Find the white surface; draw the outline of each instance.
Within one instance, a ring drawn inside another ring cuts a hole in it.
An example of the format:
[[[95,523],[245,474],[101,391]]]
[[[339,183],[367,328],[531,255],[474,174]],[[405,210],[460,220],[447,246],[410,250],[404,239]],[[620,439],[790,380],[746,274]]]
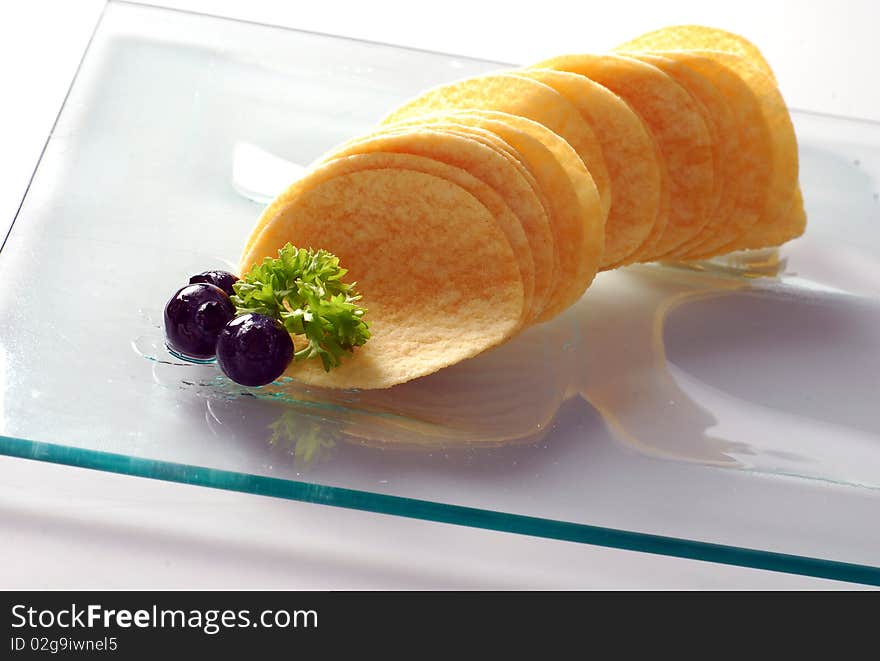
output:
[[[400,589],[751,588],[850,588],[847,584],[466,528],[87,471],[0,457],[0,535],[5,542],[0,571],[0,588],[220,588],[337,589]]]
[[[0,573],[0,587],[283,587],[300,588],[663,587],[829,587],[833,583],[769,573],[535,539],[181,486],[2,458],[0,462],[0,525],[7,541]],[[764,47],[792,106],[880,119],[880,103],[868,63],[877,59],[872,36],[878,12],[870,3],[737,3],[724,6],[698,2],[618,3],[595,16],[586,4],[544,2],[542,17],[522,11],[501,12],[512,4],[445,3],[450,15],[434,14],[429,22],[404,9],[398,16],[383,3],[290,4],[179,1],[162,3],[254,20],[502,60],[525,62],[562,51],[605,48],[647,29],[678,22],[712,23],[747,33]],[[0,229],[12,218],[102,3],[90,0],[73,3],[43,0],[0,10],[0,81],[10,93],[0,111],[0,177]]]

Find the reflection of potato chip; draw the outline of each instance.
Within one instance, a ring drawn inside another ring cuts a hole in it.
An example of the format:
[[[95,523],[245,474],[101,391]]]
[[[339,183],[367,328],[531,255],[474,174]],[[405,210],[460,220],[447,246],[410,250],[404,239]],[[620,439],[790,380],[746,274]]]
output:
[[[318,361],[294,362],[286,374],[305,384],[334,388],[384,388],[435,372],[501,343],[519,330],[523,309],[523,287],[515,255],[489,211],[466,190],[445,178],[409,170],[392,168],[366,169],[375,157],[369,154],[337,159],[309,172],[280,196],[266,211],[271,215],[242,261],[242,272],[267,255],[273,255],[288,241],[303,247],[325,248],[338,256],[363,295],[373,337],[328,374]]]
[[[547,84],[571,102],[591,126],[601,146],[611,182],[612,201],[605,227],[605,243],[601,265],[603,270],[629,263],[629,258],[650,234],[661,211],[661,173],[654,140],[644,123],[621,98],[603,86],[583,76],[553,69],[523,69],[516,72]]]
[[[564,55],[539,63],[536,67],[557,69],[587,76],[622,97],[644,121],[657,141],[668,175],[670,202],[668,222],[659,237],[653,233],[638,252],[638,261],[649,261],[666,254],[697,235],[708,220],[713,186],[711,140],[703,118],[689,94],[670,77],[652,65],[621,55],[584,55]]]
[[[459,109],[495,110],[525,117],[542,124],[568,141],[581,158],[594,180],[599,193],[603,219],[607,216],[610,206],[611,194],[609,177],[600,146],[591,128],[578,112],[565,98],[550,87],[537,81],[516,76],[509,73],[501,73],[470,78],[432,88],[398,108],[384,119],[382,123],[391,123],[411,117],[436,111]]]
[[[765,246],[771,246],[780,245],[803,234],[806,228],[806,212],[804,206],[802,194],[800,187],[798,186],[794,193],[791,205],[788,212],[781,222],[768,229],[764,237],[764,242]]]
[[[466,189],[492,212],[516,255],[524,285],[526,323],[537,314],[532,308],[536,267],[531,246],[520,217],[510,210],[534,209],[535,214],[543,211],[527,183],[516,171],[509,160],[493,149],[469,137],[436,129],[411,127],[404,130],[375,133],[361,139],[351,141],[330,152],[326,160],[358,154],[389,152],[406,156],[427,157],[465,171],[479,181],[468,183],[459,177],[451,179]],[[424,171],[402,159],[397,166]],[[453,174],[455,170],[444,169],[428,173],[443,176],[442,172]],[[552,246],[545,255],[552,266]],[[484,182],[482,188],[478,184]]]
[[[697,25],[672,26],[649,32],[621,45],[614,50],[623,51],[709,50],[726,52],[740,56],[762,71],[776,86],[777,82],[771,68],[757,47],[742,36],[721,29]]]
[[[553,420],[566,397],[580,365],[574,360],[579,334],[574,318],[560,318],[556,322],[529,329],[510,342],[482,354],[474,359],[450,367],[430,376],[384,390],[372,390],[345,396],[346,417],[350,419],[344,430],[359,441],[384,447],[391,445],[414,446],[424,448],[474,446],[487,447],[514,442],[534,442],[550,431]],[[320,399],[334,394],[312,390],[311,396]]]
[[[539,123],[516,115],[494,111],[462,110],[432,113],[414,118],[408,122],[432,125],[439,123],[446,126],[453,122],[493,132],[513,148],[527,168],[534,176],[547,201],[559,260],[555,287],[539,320],[544,321],[556,315],[580,296],[595,274],[603,247],[601,217],[596,211],[597,195],[594,183],[576,153],[565,140]]]

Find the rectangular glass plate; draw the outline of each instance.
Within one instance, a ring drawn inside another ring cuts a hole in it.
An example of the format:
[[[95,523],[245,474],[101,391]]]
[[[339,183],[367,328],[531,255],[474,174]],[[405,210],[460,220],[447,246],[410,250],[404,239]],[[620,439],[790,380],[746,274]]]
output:
[[[163,351],[160,325],[163,302],[194,272],[234,262],[262,206],[242,193],[242,179],[259,178],[262,150],[296,163],[308,163],[333,144],[370,129],[391,107],[429,85],[502,67],[494,63],[115,2],[104,13],[0,257],[0,453],[148,477],[589,543],[870,583],[880,583],[880,416],[876,415],[880,389],[880,124],[794,112],[809,225],[806,235],[774,254],[691,268],[648,265],[602,274],[574,309],[495,351],[409,385],[382,392],[329,393],[283,384],[261,389],[233,388],[213,366],[179,365]]]

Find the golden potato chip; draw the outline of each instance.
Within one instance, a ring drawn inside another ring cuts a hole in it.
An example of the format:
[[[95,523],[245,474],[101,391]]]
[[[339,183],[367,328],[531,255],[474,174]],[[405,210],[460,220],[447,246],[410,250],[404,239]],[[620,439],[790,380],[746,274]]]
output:
[[[758,221],[745,233],[720,250],[735,250],[759,248],[775,245],[801,234],[802,228],[793,236],[789,236],[789,210],[794,202],[798,187],[799,157],[796,137],[788,108],[774,81],[747,59],[733,54],[704,51],[695,51],[695,55],[710,57],[731,69],[751,89],[758,100],[764,120],[769,129],[772,153],[771,179],[768,186],[767,197]],[[779,240],[780,235],[789,237]]]
[[[288,243],[307,248],[323,248],[337,255],[362,295],[373,337],[328,373],[318,361],[293,362],[285,373],[306,386],[370,390],[404,384],[487,351],[534,323],[548,320],[575,304],[600,270],[656,259],[701,259],[732,251],[778,245],[804,232],[806,215],[798,182],[798,149],[789,114],[767,62],[753,44],[733,33],[701,26],[678,26],[645,34],[606,55],[564,55],[530,67],[466,79],[432,88],[389,114],[375,131],[333,148],[265,209],[249,237],[241,259],[241,274]],[[374,413],[410,397],[406,404],[419,417],[383,428],[381,436],[407,441],[417,431],[422,444],[479,437],[485,443],[537,438],[518,431],[525,420],[547,421],[567,392],[555,389],[545,405],[509,407],[528,392],[517,388],[481,403],[495,408],[505,425],[481,415],[479,376],[494,356],[503,369],[537,336],[523,334],[519,342],[446,374],[450,380],[424,380],[362,399]],[[547,387],[552,390],[561,374],[547,367]],[[423,396],[440,397],[440,407],[424,408]]]
[[[595,212],[595,201],[597,194],[594,183],[573,148],[562,138],[541,124],[519,116],[496,111],[454,110],[434,113],[413,118],[411,122],[433,125],[438,122],[445,126],[455,122],[492,131],[512,147],[533,174],[549,203],[549,215],[553,229],[559,262],[554,289],[542,315],[538,320],[543,321],[553,317],[579,297],[595,275],[603,249],[603,231],[601,219]]]
[[[363,414],[368,424],[345,424],[345,432],[380,446],[391,443],[437,449],[467,446],[493,447],[518,442],[536,442],[552,430],[553,419],[569,393],[578,365],[572,359],[573,352],[564,350],[578,333],[573,323],[559,323],[530,328],[505,345],[494,348],[475,358],[444,369],[428,378],[415,380],[389,389],[365,391],[356,394],[353,403],[351,392],[342,393],[353,423]],[[380,422],[377,426],[376,412],[380,414]]]
[[[716,28],[698,25],[678,25],[664,28],[644,34],[617,47],[616,51],[709,50],[727,52],[740,56],[756,67],[777,84],[773,71],[760,51],[755,45],[740,35]]]
[[[571,102],[591,126],[600,144],[609,174],[612,193],[611,206],[605,228],[605,244],[601,265],[604,270],[625,264],[650,235],[661,211],[661,187],[662,179],[653,138],[643,122],[621,98],[603,86],[581,75],[552,69],[523,69],[515,73],[538,80],[551,87]]]
[[[807,219],[801,190],[799,186],[795,190],[790,208],[781,222],[774,223],[763,235],[761,241],[763,245],[753,247],[768,247],[780,245],[801,235],[805,232]]]
[[[242,273],[289,242],[302,247],[324,248],[338,256],[362,295],[373,337],[328,374],[318,361],[293,362],[285,374],[305,384],[333,388],[384,388],[420,377],[475,355],[506,340],[520,328],[524,302],[521,276],[513,251],[488,209],[466,190],[443,177],[397,168],[364,169],[375,157],[367,154],[337,159],[311,171],[282,194],[270,208],[272,214],[242,260]]]
[[[530,171],[526,168],[519,155],[512,147],[493,133],[484,129],[474,126],[452,122],[446,122],[439,120],[432,121],[432,128],[461,135],[476,140],[496,151],[507,159],[518,171],[527,182],[546,210],[546,204],[542,193]],[[383,124],[376,130],[372,131],[369,135],[381,134],[390,131],[395,131],[403,127],[418,127],[426,125],[425,116],[418,116],[395,122],[391,124]],[[431,115],[439,115],[443,113],[431,113]]]
[[[771,175],[772,160],[770,131],[763,120],[759,102],[752,90],[732,70],[713,59],[687,51],[663,51],[663,56],[674,61],[681,66],[685,66],[711,83],[726,101],[734,122],[738,139],[738,150],[732,160],[735,179],[725,184],[734,189],[733,209],[725,223],[710,225],[711,232],[704,231],[693,245],[679,255],[680,259],[700,258],[716,254],[719,247],[726,245],[745,232],[756,223],[763,207]]]
[[[792,205],[786,218],[785,226],[780,228],[781,232],[778,242],[780,244],[802,235],[806,228],[807,217],[801,188],[799,185],[796,189]]]
[[[739,145],[739,129],[726,99],[708,78],[670,57],[646,53],[631,53],[632,57],[639,59],[655,66],[678,82],[692,97],[701,113],[711,136],[714,177],[713,204],[707,224],[698,235],[670,253],[668,257],[679,257],[686,254],[693,246],[698,245],[708,236],[715,236],[719,230],[729,225],[735,209],[740,178],[738,173],[741,169]]]
[[[716,51],[670,51],[663,54],[707,77],[727,99],[740,127],[740,160],[739,175],[741,179],[737,209],[733,215],[735,232],[732,241],[726,232],[708,236],[683,257],[690,259],[707,257],[737,250],[775,245],[774,237],[788,234],[788,215],[797,188],[798,172],[798,155],[796,138],[788,110],[782,97],[772,80],[740,56]]]
[[[656,245],[647,244],[639,249],[638,261],[651,261],[663,256],[696,236],[708,220],[713,188],[711,141],[705,122],[690,95],[669,76],[652,65],[621,55],[584,55],[561,56],[539,63],[535,67],[556,69],[584,75],[609,89],[624,99],[647,125],[657,142],[669,175],[670,201],[668,222]]]
[[[519,220],[532,253],[534,268],[534,285],[531,305],[529,305],[529,322],[538,317],[546,305],[555,282],[558,260],[556,242],[550,220],[550,204],[531,172],[521,161],[518,155],[508,144],[492,133],[476,127],[438,119],[429,123],[420,118],[383,126],[383,128],[369,135],[393,135],[402,131],[411,133],[413,129],[429,128],[476,141],[497,152],[516,170],[519,176],[511,179],[509,168],[498,168],[489,163],[488,179],[505,200],[511,199],[510,207]],[[417,144],[412,151],[426,153],[426,146]],[[473,173],[477,177],[488,174],[478,167]],[[460,153],[455,162],[461,162]]]
[[[465,79],[430,89],[395,110],[382,121],[386,124],[392,123],[414,116],[442,110],[465,109],[494,110],[524,117],[542,124],[568,141],[581,158],[592,176],[599,192],[602,215],[606,218],[610,207],[611,195],[609,176],[598,141],[592,130],[571,103],[551,88],[538,81],[515,76],[509,73],[500,73]]]
[[[795,191],[791,205],[785,215],[774,223],[772,228],[765,232],[763,245],[742,249],[766,248],[779,246],[803,234],[806,228],[807,217],[800,188],[798,187]],[[709,251],[687,258],[692,260],[697,259],[708,259],[733,252],[737,249],[724,248]]]
[[[328,153],[327,160],[356,153],[395,152],[428,157],[464,170],[493,189],[514,213],[506,216],[502,228],[521,264],[529,320],[537,317],[543,307],[552,281],[555,259],[553,239],[546,213],[528,183],[506,157],[472,137],[435,127],[390,125],[385,130],[346,143]],[[465,187],[470,193],[476,194],[471,187]]]
[[[527,183],[532,195],[524,199],[516,199],[512,207],[519,217],[532,251],[535,268],[535,282],[532,320],[540,314],[547,302],[554,284],[559,261],[556,246],[556,241],[551,224],[550,215],[551,205],[543,190],[516,150],[494,133],[479,127],[450,121],[432,123],[432,128],[474,139],[502,155]],[[522,198],[521,182],[517,182],[516,188],[513,193],[515,198]],[[394,130],[401,122],[383,126],[382,130]],[[408,121],[409,126],[421,126],[424,122]],[[504,197],[512,191],[508,188],[499,191]]]

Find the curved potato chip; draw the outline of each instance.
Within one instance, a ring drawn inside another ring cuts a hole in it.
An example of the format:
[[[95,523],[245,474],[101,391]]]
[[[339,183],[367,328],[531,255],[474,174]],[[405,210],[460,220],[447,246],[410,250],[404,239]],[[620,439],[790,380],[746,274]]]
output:
[[[731,53],[744,58],[770,78],[777,85],[773,71],[757,46],[740,35],[720,29],[701,25],[680,25],[667,27],[646,33],[615,48],[616,51],[699,50],[711,50]]]
[[[518,153],[545,193],[549,203],[550,218],[557,247],[559,262],[555,287],[539,321],[547,321],[580,297],[595,275],[603,252],[603,228],[600,216],[595,212],[597,193],[594,183],[576,153],[566,141],[543,125],[523,117],[497,111],[477,110],[440,111],[411,120],[429,124],[459,122],[494,132]]]
[[[509,168],[492,168],[490,182],[506,201],[510,199],[510,207],[519,220],[531,250],[534,268],[534,289],[528,319],[529,323],[539,316],[546,305],[554,286],[558,262],[556,242],[550,218],[550,204],[534,177],[510,146],[494,134],[476,127],[438,120],[430,123],[419,118],[382,126],[381,130],[374,132],[371,136],[392,135],[402,131],[411,131],[415,128],[427,128],[477,141],[505,158],[519,175],[511,180]],[[478,178],[481,172],[474,172]],[[418,146],[415,151],[422,151]]]
[[[803,234],[806,228],[807,217],[803,202],[802,193],[799,186],[795,191],[790,207],[784,217],[774,223],[774,227],[765,234],[766,241],[762,247],[774,247],[779,246]],[[721,250],[710,251],[687,259],[707,259],[735,251],[726,248]]]
[[[242,261],[242,274],[265,256],[274,256],[287,241],[302,247],[323,247],[338,256],[361,293],[373,337],[329,373],[317,361],[293,362],[285,374],[305,384],[333,388],[384,388],[420,377],[478,354],[506,340],[519,330],[523,311],[523,287],[514,253],[488,210],[466,190],[444,178],[409,170],[392,168],[362,169],[374,158],[368,154],[335,159],[310,172],[278,197],[268,220]]]
[[[744,185],[740,187],[741,195],[753,196],[752,205],[757,205],[756,219],[738,232],[733,240],[720,244],[707,236],[707,243],[696,246],[686,257],[690,259],[716,255],[737,250],[767,247],[780,244],[779,237],[788,236],[783,242],[800,234],[797,223],[789,230],[788,212],[792,205],[798,184],[798,153],[796,137],[787,106],[773,81],[742,57],[718,51],[670,52],[663,54],[690,67],[717,82],[716,87],[729,98],[732,110],[748,104],[750,119],[740,123],[741,131],[747,131],[751,138],[741,137],[741,156],[750,158],[740,169],[741,176],[746,177],[758,175],[759,181],[747,190]],[[738,87],[746,86],[748,93],[734,92],[731,77],[738,79]],[[754,206],[739,205],[748,214],[754,214]],[[716,66],[712,70],[705,60],[713,61]],[[722,76],[718,73],[718,65],[727,72]],[[790,230],[799,232],[790,236]]]
[[[547,84],[570,101],[592,127],[601,147],[610,178],[612,194],[611,206],[605,228],[605,246],[600,267],[604,270],[623,265],[651,233],[661,211],[661,173],[654,140],[644,123],[625,101],[605,87],[584,76],[554,69],[524,69],[516,72]],[[665,217],[659,221],[665,223]]]
[[[638,250],[638,261],[652,261],[668,253],[697,235],[707,221],[713,185],[711,142],[705,123],[691,96],[669,76],[653,66],[623,55],[597,55],[584,54],[562,56],[539,63],[535,67],[556,69],[584,75],[608,88],[625,100],[647,125],[657,142],[668,172],[670,203],[668,222],[655,244],[651,238]]]
[[[392,152],[428,157],[464,170],[499,194],[505,207],[514,212],[505,216],[502,230],[508,238],[521,265],[526,296],[527,319],[531,320],[538,315],[543,307],[551,281],[555,259],[552,236],[544,210],[528,183],[521,177],[507,157],[472,137],[434,127],[389,125],[383,130],[346,143],[328,153],[326,160],[359,153]],[[536,284],[540,280],[540,290],[535,297]],[[473,187],[465,187],[474,195]],[[485,199],[477,196],[485,205]]]
[[[799,186],[795,190],[790,208],[781,222],[774,223],[772,227],[768,229],[763,238],[764,245],[760,247],[778,246],[799,236],[805,231],[807,218],[801,190]]]
[[[707,237],[717,235],[718,230],[729,225],[736,206],[740,170],[739,129],[726,99],[708,78],[670,57],[658,54],[642,53],[631,53],[631,56],[655,66],[678,82],[692,97],[702,114],[712,139],[712,150],[714,177],[713,206],[707,224],[698,235],[669,254],[670,257],[679,257],[688,253],[693,246],[698,245]]]
[[[708,57],[685,51],[662,51],[662,55],[695,72],[711,83],[724,97],[731,112],[738,137],[738,151],[733,160],[736,166],[735,179],[731,184],[735,191],[734,207],[726,223],[712,226],[711,234],[704,232],[696,243],[678,258],[685,259],[703,258],[715,255],[720,247],[729,244],[737,237],[743,234],[756,223],[763,207],[772,167],[771,141],[756,94],[731,69]]]
[[[315,165],[343,156],[358,153],[394,152],[426,157],[432,160],[405,162],[399,158],[395,165],[383,159],[384,167],[402,167],[450,178],[474,195],[493,212],[516,254],[523,279],[527,322],[540,313],[552,277],[555,260],[553,241],[545,211],[540,201],[536,199],[530,184],[511,171],[512,167],[524,168],[511,156],[506,159],[483,144],[476,144],[469,136],[422,132],[416,136],[411,129],[401,135],[389,130],[350,140],[327,153]],[[534,297],[536,281],[540,277],[540,300]],[[265,223],[272,215],[265,212],[258,224]],[[477,189],[483,183],[494,189],[486,192]],[[255,230],[248,240],[245,251],[258,234]],[[470,172],[477,180],[467,180],[462,177]],[[442,170],[437,162],[455,167]]]
[[[591,128],[572,105],[552,88],[535,80],[525,79],[507,72],[464,79],[430,89],[396,109],[383,120],[384,124],[392,123],[414,116],[442,110],[463,109],[494,110],[524,117],[542,124],[568,141],[581,158],[595,181],[599,194],[603,220],[607,217],[611,199],[610,180],[599,143]]]

